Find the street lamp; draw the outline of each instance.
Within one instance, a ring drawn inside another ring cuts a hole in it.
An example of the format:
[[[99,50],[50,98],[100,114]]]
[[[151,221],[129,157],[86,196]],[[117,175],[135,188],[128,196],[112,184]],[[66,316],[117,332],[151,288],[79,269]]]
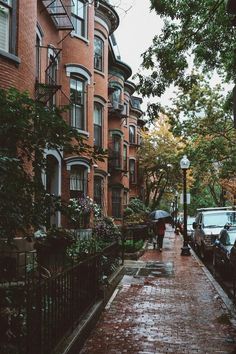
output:
[[[189,256],[190,254],[190,249],[188,245],[187,228],[187,202],[186,183],[186,172],[190,165],[190,161],[188,159],[186,155],[184,155],[180,162],[180,166],[183,172],[183,202],[184,218],[184,222],[183,235],[184,239],[181,255],[185,256]]]
[[[175,211],[174,216],[174,220],[175,230],[177,226],[178,206],[178,192],[176,191],[175,193],[174,206],[175,204],[174,209]]]

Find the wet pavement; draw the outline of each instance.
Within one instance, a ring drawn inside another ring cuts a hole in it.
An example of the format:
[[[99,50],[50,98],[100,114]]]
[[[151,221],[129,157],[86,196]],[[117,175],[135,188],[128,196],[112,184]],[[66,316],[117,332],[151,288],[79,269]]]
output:
[[[212,279],[208,276],[204,267],[194,256],[181,256],[180,253],[183,242],[180,236],[176,236],[170,227],[165,234],[163,252],[152,250],[151,243],[144,255],[137,261],[127,261],[125,265],[126,269],[126,274],[116,289],[100,318],[100,319],[79,353],[88,354],[95,353],[99,354],[126,353],[134,354],[169,353],[181,354],[186,353],[236,353],[236,329],[234,312],[230,312],[224,300],[224,293],[217,291],[217,287]]]

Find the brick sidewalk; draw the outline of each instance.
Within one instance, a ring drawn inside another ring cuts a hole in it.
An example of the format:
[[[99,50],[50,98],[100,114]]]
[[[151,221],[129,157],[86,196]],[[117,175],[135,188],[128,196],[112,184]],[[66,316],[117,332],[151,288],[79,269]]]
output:
[[[173,353],[177,354],[190,353],[236,353],[236,329],[233,324],[234,320],[228,310],[210,278],[206,274],[204,268],[192,255],[188,257],[180,256],[182,241],[180,237],[175,235],[170,227],[166,232],[164,240],[164,248],[162,253],[149,248],[137,263],[142,268],[138,275],[125,276],[116,290],[113,300],[109,302],[99,321],[86,342],[80,353],[90,354],[95,353],[117,353],[143,354],[154,353]],[[148,267],[158,266],[155,271],[148,275]]]

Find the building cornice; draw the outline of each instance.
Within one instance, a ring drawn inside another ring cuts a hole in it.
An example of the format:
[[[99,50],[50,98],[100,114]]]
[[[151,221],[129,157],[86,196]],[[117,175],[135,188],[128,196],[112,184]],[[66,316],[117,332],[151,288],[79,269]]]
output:
[[[108,3],[105,1],[97,1],[95,5],[95,15],[101,25],[103,22],[106,28],[106,25],[109,31],[109,35],[111,34],[118,28],[119,24],[119,17],[113,6]]]

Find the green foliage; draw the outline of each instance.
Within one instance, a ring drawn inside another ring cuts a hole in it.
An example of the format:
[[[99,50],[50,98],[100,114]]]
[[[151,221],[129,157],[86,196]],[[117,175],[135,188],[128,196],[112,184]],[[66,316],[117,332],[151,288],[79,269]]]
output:
[[[135,213],[142,212],[143,210],[143,212],[147,211],[148,208],[145,205],[143,201],[138,198],[133,198],[129,201],[128,208],[130,209]]]
[[[179,166],[179,161],[183,154],[184,145],[181,138],[174,136],[170,131],[170,126],[168,117],[162,115],[160,118],[154,121],[152,129],[143,135],[143,142],[139,152],[139,160],[143,173],[146,185],[145,192],[145,204],[150,206],[151,210],[158,208],[163,201],[169,204],[173,200],[175,191],[179,189],[182,178],[181,172]]]
[[[236,153],[236,148],[235,144],[236,138],[236,134],[230,113],[225,110],[225,103],[227,98],[222,95],[222,89],[219,85],[212,88],[207,80],[198,75],[198,81],[187,91],[183,89],[179,91],[179,94],[174,101],[174,106],[166,110],[166,113],[169,117],[171,124],[172,131],[176,136],[180,136],[185,142],[187,147],[186,151],[191,163],[191,170],[193,182],[191,192],[192,198],[191,205],[196,207],[217,206],[223,206],[225,202],[223,189],[221,185],[221,178],[229,178],[235,177],[236,163],[235,157]]]
[[[146,207],[143,201],[138,198],[132,198],[129,203],[127,208],[124,211],[124,222],[130,224],[138,224],[146,222],[147,218],[148,215],[150,211],[148,207]]]
[[[151,7],[162,19],[164,24],[160,35],[154,37],[152,44],[143,55],[143,61],[142,65],[144,69],[148,69],[149,74],[145,76],[141,73],[138,74],[139,82],[138,89],[143,95],[152,96],[161,96],[170,85],[173,84],[184,89],[188,89],[197,80],[194,76],[189,74],[189,66],[193,64],[195,68],[198,67],[206,74],[217,70],[228,81],[235,80],[234,48],[235,38],[235,32],[232,26],[230,17],[226,12],[224,1],[218,0],[194,0],[190,1],[186,4],[185,0],[170,1],[166,0],[150,0]]]
[[[141,249],[142,249],[144,242],[143,240],[136,241],[130,240],[125,240],[124,245],[124,251],[128,253],[136,252],[140,250]]]
[[[21,93],[15,89],[10,89],[7,91],[0,89],[0,197],[1,201],[0,208],[0,237],[11,239],[20,231],[24,235],[31,232],[30,227],[37,228],[41,225],[46,225],[46,209],[48,205],[48,198],[41,179],[41,172],[46,166],[45,149],[55,149],[80,155],[85,153],[93,159],[101,159],[104,152],[102,151],[97,152],[86,143],[76,129],[71,128],[62,117],[63,111],[56,107],[50,108],[46,107],[30,98],[27,93]]]
[[[118,227],[114,222],[114,218],[103,216],[99,216],[101,217],[97,217],[95,221],[95,225],[93,229],[93,234],[96,239],[100,241],[110,242],[115,241],[121,236],[120,231]]]

